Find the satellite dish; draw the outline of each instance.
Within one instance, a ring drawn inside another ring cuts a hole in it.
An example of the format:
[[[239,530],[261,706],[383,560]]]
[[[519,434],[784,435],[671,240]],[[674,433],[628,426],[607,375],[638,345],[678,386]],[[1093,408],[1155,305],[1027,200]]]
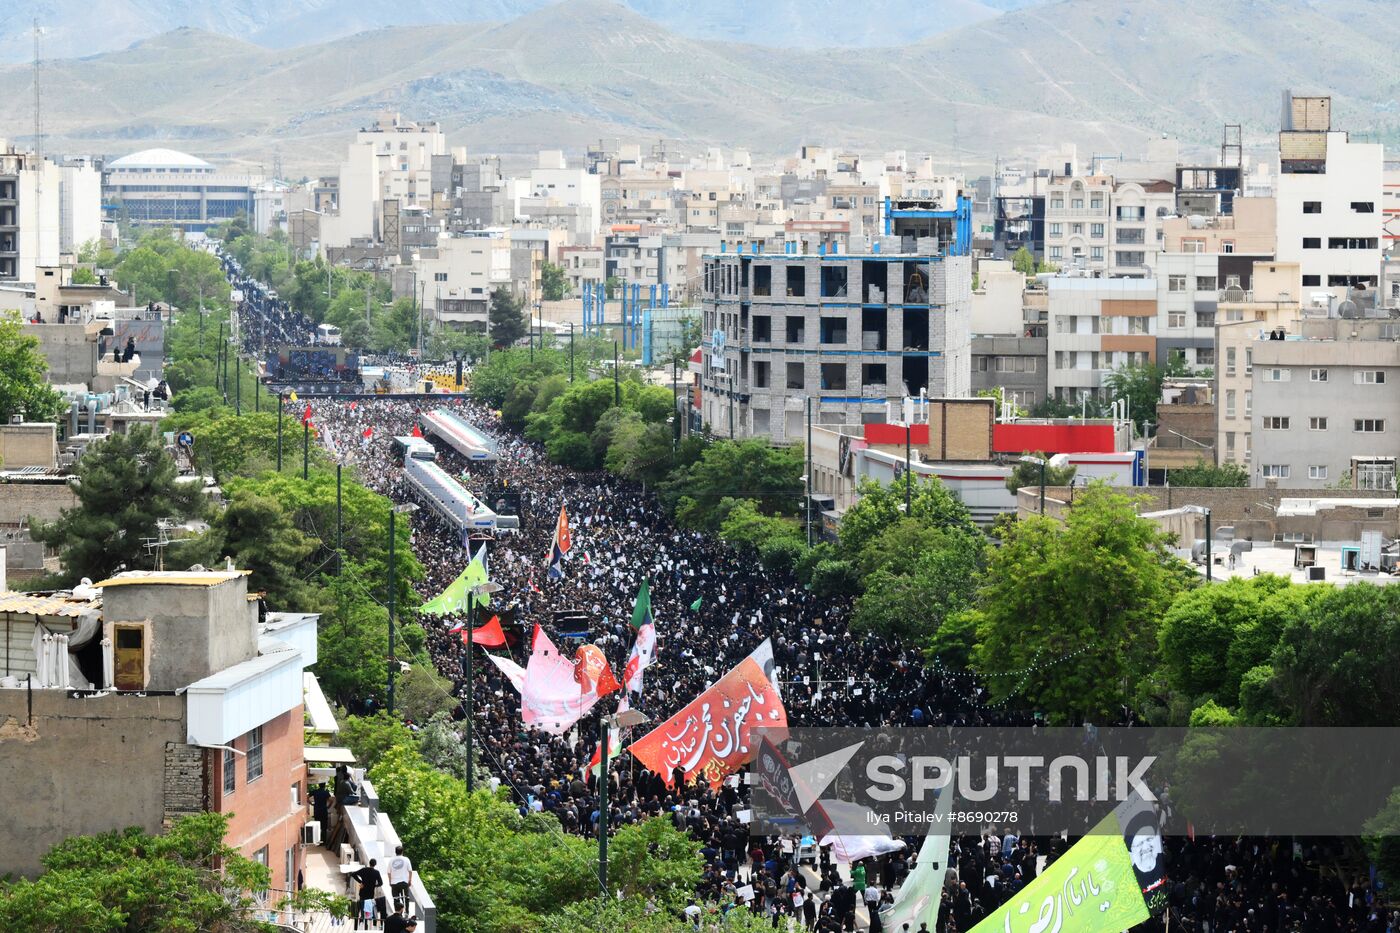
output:
[[[1353,301],[1349,299],[1345,299],[1337,305],[1338,316],[1344,319],[1354,319],[1360,316],[1358,305]]]

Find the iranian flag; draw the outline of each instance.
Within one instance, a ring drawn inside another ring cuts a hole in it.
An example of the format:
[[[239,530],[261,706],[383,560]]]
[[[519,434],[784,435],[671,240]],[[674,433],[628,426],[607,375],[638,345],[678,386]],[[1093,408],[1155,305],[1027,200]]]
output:
[[[648,582],[643,580],[636,598],[631,623],[636,632],[635,640],[628,660],[625,666],[623,680],[628,695],[641,693],[643,689],[643,671],[653,663],[656,649],[656,634],[650,603]]]

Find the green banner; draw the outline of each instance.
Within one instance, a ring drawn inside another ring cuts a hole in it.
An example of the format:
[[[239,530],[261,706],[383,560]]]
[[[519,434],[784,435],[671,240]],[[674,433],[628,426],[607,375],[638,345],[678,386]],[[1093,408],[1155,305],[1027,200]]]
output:
[[[1005,904],[974,927],[971,933],[1121,933],[1148,919],[1151,915],[1143,897],[1116,815],[1111,814],[1093,830],[1050,865],[1040,875]]]

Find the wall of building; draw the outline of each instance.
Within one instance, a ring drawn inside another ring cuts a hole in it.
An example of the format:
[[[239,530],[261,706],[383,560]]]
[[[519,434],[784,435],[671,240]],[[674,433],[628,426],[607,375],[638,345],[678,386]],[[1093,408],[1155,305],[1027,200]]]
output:
[[[130,584],[107,587],[103,593],[105,623],[150,621],[148,645],[148,687],[152,690],[175,690],[257,655],[256,625],[248,610],[246,577],[240,575],[212,586],[165,584]]]
[[[1277,259],[1300,264],[1304,289],[1326,289],[1334,276],[1376,279],[1381,258],[1383,170],[1384,148],[1381,144],[1350,143],[1345,132],[1326,133],[1326,171],[1322,173],[1281,173],[1277,179]],[[1362,249],[1329,248],[1329,238],[1364,238],[1376,242],[1374,247]],[[1305,202],[1319,202],[1320,212],[1304,213]],[[1359,212],[1353,204],[1370,204],[1371,212]],[[1305,239],[1317,239],[1318,246],[1305,246]]]
[[[190,801],[203,802],[202,776],[184,767],[190,752],[185,743],[184,699],[176,696],[107,696],[77,699],[57,690],[33,690],[33,720],[28,719],[29,692],[21,689],[0,689],[0,785],[8,803],[0,827],[0,876],[11,872],[28,877],[40,872],[40,859],[53,845],[73,835],[97,833],[137,826],[149,832],[160,832],[168,819],[189,811]]]
[[[1288,487],[1253,488],[1245,487],[1140,487],[1118,486],[1114,490],[1143,500],[1137,506],[1139,513],[1169,510],[1188,505],[1198,505],[1211,510],[1213,527],[1217,529],[1273,516],[1280,501],[1287,498],[1315,498],[1317,493],[1315,489]],[[1039,486],[1021,488],[1018,504],[1019,514],[1023,517],[1038,510]],[[1051,502],[1063,503],[1071,501],[1073,495],[1083,490],[1051,486],[1046,488],[1047,514],[1053,514]],[[1335,495],[1351,499],[1394,499],[1394,490],[1345,490]]]
[[[248,735],[239,737],[230,744],[245,755],[233,755],[234,789],[231,794],[224,794],[224,756],[221,750],[209,750],[211,810],[231,814],[227,842],[251,859],[265,846],[274,889],[294,890],[297,872],[301,866],[300,833],[302,825],[308,820],[308,791],[304,749],[303,708],[299,705],[262,726],[263,774],[250,782],[247,778]],[[287,870],[287,855],[292,852],[290,875]]]
[[[65,483],[39,483],[7,482],[0,485],[0,525],[18,525],[24,523],[38,521],[50,522],[58,519],[63,509],[76,507],[77,498],[73,490]]]

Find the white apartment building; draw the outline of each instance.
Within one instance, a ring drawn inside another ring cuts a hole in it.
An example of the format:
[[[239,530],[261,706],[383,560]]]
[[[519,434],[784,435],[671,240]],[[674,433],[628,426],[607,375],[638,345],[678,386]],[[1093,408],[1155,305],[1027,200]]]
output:
[[[1173,213],[1175,205],[1174,185],[1168,181],[1116,182],[1110,175],[1052,177],[1046,185],[1045,254],[1047,261],[1062,268],[1114,276],[1146,277],[1151,274],[1151,257],[1163,247],[1163,220]]]
[[[509,231],[496,229],[465,234],[439,237],[436,248],[420,251],[415,266],[418,284],[424,307],[429,310],[437,326],[453,329],[483,329],[487,326],[490,296],[495,287],[512,285],[512,243]]]
[[[1277,214],[1277,259],[1300,264],[1303,289],[1376,287],[1383,246],[1384,147],[1380,144],[1351,142],[1347,133],[1331,129],[1329,97],[1289,97],[1286,101],[1283,126],[1279,135],[1280,173],[1276,180]]]
[[[379,240],[382,236],[383,204],[384,199],[398,199],[401,208],[411,206],[431,208],[432,202],[433,157],[447,154],[445,136],[436,122],[418,123],[402,120],[398,114],[385,114],[372,127],[358,131],[339,170],[338,213],[321,220],[321,247],[346,247],[355,239]]]
[[[40,161],[34,153],[16,151],[0,140],[0,281],[35,282],[38,267],[59,265],[60,255],[72,253],[85,242],[101,235],[101,177],[94,167],[84,162],[57,164],[47,159]]]
[[[1151,279],[1119,278],[1094,278],[1058,276],[1048,279],[1048,303],[1047,354],[1049,361],[1047,393],[1063,400],[1073,401],[1085,396],[1103,398],[1104,377],[1121,366],[1157,361],[1157,283]]]
[[[573,209],[567,213],[574,218],[572,230],[579,242],[590,242],[599,230],[602,216],[601,179],[582,168],[569,168],[562,152],[557,150],[547,150],[539,152],[537,167],[530,171],[528,198],[544,202],[545,206],[553,205]],[[522,203],[520,210],[526,210]]]

